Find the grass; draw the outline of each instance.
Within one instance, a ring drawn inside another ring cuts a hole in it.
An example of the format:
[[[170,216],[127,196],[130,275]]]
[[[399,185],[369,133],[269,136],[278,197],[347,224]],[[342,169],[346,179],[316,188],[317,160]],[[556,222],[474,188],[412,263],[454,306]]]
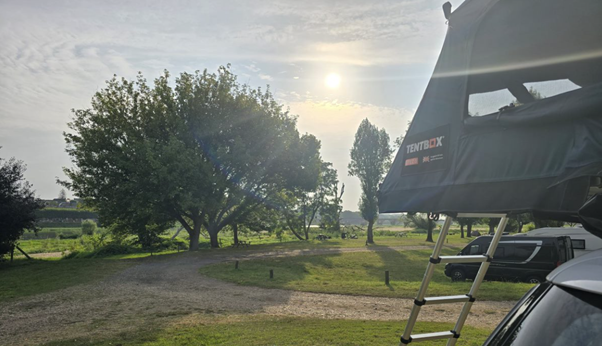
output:
[[[431,252],[430,250],[417,250],[391,251],[344,253],[331,255],[303,256],[242,261],[237,271],[232,263],[224,263],[207,266],[200,269],[200,273],[211,277],[244,285],[314,292],[393,297],[413,298],[418,290]],[[499,301],[520,299],[533,285],[524,283],[502,282],[484,282],[479,290],[478,299]],[[427,296],[466,294],[469,290],[472,282],[453,282],[443,274],[443,266],[439,266],[435,272]],[[390,285],[384,285],[384,270],[390,271]],[[458,248],[446,248],[443,252],[448,255],[458,253]],[[274,279],[269,279],[269,269],[274,269]],[[382,250],[389,250],[384,245]]]
[[[21,297],[44,293],[53,291],[71,286],[93,282],[120,271],[136,263],[132,261],[122,261],[95,259],[85,260],[58,260],[54,261],[38,260],[16,260],[12,264],[0,263],[0,302],[10,300]]]
[[[59,252],[70,251],[83,250],[80,239],[61,239],[56,238],[52,239],[41,239],[23,240],[19,241],[19,247],[29,254],[42,253]],[[19,254],[17,251],[15,254]]]
[[[145,329],[134,332],[123,333],[114,339],[77,339],[48,343],[47,346],[94,345],[135,345],[156,346],[179,345],[243,345],[248,346],[271,345],[294,345],[298,346],[309,345],[368,345],[373,346],[398,344],[403,328],[403,323],[392,321],[343,320],[278,317],[258,315],[240,315],[236,316],[220,315],[202,315],[191,321],[170,326],[149,326]],[[469,346],[482,344],[489,334],[489,330],[464,327],[459,344]],[[453,328],[451,323],[417,323],[415,330],[417,333],[449,330]],[[441,341],[436,342],[424,342],[419,344],[427,346],[442,345]]]

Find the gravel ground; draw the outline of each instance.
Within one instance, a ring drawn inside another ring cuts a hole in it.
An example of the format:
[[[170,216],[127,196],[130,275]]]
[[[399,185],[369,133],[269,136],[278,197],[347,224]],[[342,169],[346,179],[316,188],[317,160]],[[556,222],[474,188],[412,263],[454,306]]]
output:
[[[311,293],[241,286],[202,276],[197,272],[201,266],[224,261],[271,257],[368,251],[364,248],[356,249],[330,249],[260,252],[249,250],[235,254],[183,253],[171,256],[158,256],[145,259],[139,264],[129,268],[98,283],[76,286],[53,292],[24,298],[11,302],[0,304],[0,345],[35,345],[51,341],[84,337],[115,337],[119,333],[133,331],[153,323],[166,324],[196,313],[261,314],[280,316],[381,320],[403,320],[407,318],[414,301],[405,299]],[[466,324],[476,327],[493,328],[513,306],[514,302],[476,301]],[[462,304],[449,304],[424,307],[419,320],[442,322],[454,322]],[[421,249],[428,248],[423,246],[408,246],[382,249],[380,250]]]

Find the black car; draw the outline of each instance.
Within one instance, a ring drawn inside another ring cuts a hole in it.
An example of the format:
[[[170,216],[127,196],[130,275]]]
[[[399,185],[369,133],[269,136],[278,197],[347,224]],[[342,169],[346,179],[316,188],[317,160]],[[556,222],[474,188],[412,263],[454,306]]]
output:
[[[602,344],[602,249],[582,256],[566,264],[555,270],[547,276],[547,281],[535,287],[523,297],[489,337],[483,346],[527,346],[536,345],[559,346],[597,346]]]
[[[573,258],[574,255],[570,237],[566,236],[550,237],[526,237],[502,236],[485,279],[489,280],[520,281],[535,283],[543,282],[545,277],[557,267]],[[448,263],[445,268],[445,274],[455,281],[462,281],[466,279],[474,279],[480,267],[480,263]],[[469,243],[458,255],[480,255],[485,254],[492,240],[492,236],[482,236]]]

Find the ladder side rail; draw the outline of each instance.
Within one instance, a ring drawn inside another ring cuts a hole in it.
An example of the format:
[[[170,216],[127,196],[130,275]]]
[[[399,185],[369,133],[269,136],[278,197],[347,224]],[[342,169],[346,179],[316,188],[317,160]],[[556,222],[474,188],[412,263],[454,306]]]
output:
[[[436,264],[450,227],[453,221],[451,216],[447,216],[436,243],[430,260],[428,264],[420,287],[418,292],[409,318],[402,336],[402,340],[409,340],[416,321],[418,317],[421,307],[424,303],[424,298],[426,294],[430,281],[432,278]],[[399,345],[404,345],[403,341]]]
[[[471,299],[465,303],[459,316],[453,331],[455,335],[454,338],[450,338],[447,343],[447,346],[454,346],[456,343],[476,297],[475,297],[488,270],[491,262],[487,261],[482,263],[474,280],[468,295]],[[501,219],[487,251],[486,256],[491,260],[492,260],[502,235],[506,227],[509,218],[506,214]]]

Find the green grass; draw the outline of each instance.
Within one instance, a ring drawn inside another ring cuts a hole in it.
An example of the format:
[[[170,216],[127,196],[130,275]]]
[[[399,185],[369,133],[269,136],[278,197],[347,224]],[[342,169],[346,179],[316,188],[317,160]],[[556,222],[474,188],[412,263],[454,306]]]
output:
[[[52,239],[41,239],[23,240],[19,241],[19,247],[29,254],[42,253],[58,252],[71,251],[80,251],[84,249],[81,243],[80,239],[61,239],[56,238]],[[17,250],[15,253],[16,255],[20,254]]]
[[[71,286],[93,282],[120,271],[136,263],[135,261],[123,261],[92,259],[84,260],[58,260],[54,261],[38,260],[16,260],[13,264],[5,263],[0,263],[0,302],[22,297],[54,291]]]
[[[232,263],[224,263],[207,266],[200,269],[200,274],[243,285],[327,293],[413,298],[421,283],[431,250],[403,250],[401,251],[389,251],[346,253],[330,255],[308,256],[254,260],[240,262],[240,266],[237,271]],[[533,284],[505,282],[483,282],[479,292],[477,299],[498,301],[509,300],[517,300],[534,285]],[[443,274],[443,265],[436,269],[427,295],[431,296],[465,294],[469,291],[471,282],[453,282]],[[390,273],[390,286],[384,285],[384,273],[387,269]],[[448,255],[457,253],[458,249],[445,248],[443,252]],[[269,269],[274,269],[274,279],[269,279]]]
[[[403,328],[403,323],[392,321],[341,320],[259,316],[255,315],[237,316],[222,316],[202,317],[193,323],[182,324],[169,327],[150,326],[137,332],[124,333],[113,339],[86,339],[68,340],[46,344],[47,346],[94,345],[136,345],[155,346],[188,345],[243,345],[248,346],[271,345],[293,345],[297,346],[312,345],[368,345],[373,346],[398,344]],[[482,345],[489,334],[489,330],[464,327],[459,344],[467,346]],[[415,330],[417,333],[450,330],[454,325],[443,323],[417,323]],[[438,342],[424,342],[419,344],[426,346],[442,345]]]

